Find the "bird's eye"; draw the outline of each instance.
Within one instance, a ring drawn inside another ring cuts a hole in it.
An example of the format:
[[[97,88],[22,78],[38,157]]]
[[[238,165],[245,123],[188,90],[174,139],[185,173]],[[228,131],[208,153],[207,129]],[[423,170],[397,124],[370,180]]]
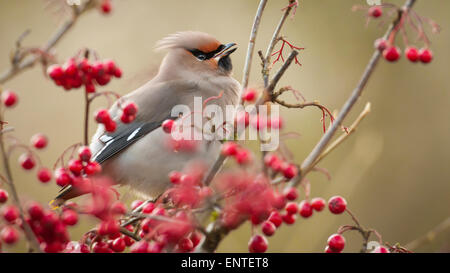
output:
[[[198,60],[202,61],[206,59],[206,56],[202,54],[196,56]]]

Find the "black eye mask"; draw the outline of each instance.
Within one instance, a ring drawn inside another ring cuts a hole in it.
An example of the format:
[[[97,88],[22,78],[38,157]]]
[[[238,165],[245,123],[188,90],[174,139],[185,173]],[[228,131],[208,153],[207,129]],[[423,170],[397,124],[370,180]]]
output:
[[[211,58],[216,54],[221,51],[224,47],[224,45],[220,45],[217,49],[211,52],[206,53],[202,51],[197,49],[189,50],[188,51],[192,53],[198,60],[202,61],[207,60]]]

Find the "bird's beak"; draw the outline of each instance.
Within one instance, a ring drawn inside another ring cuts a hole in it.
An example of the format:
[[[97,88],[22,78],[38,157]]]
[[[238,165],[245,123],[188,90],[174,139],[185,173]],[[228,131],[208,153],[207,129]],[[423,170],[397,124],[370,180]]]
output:
[[[223,46],[225,47],[220,51],[214,55],[214,58],[219,58],[227,56],[234,52],[237,48],[232,48],[237,44],[235,43],[229,43]]]

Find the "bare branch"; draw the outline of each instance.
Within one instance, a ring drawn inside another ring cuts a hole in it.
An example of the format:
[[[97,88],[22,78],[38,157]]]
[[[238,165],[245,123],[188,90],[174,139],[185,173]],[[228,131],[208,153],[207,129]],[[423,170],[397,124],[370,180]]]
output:
[[[47,52],[55,46],[68,31],[72,28],[79,16],[92,7],[92,0],[90,0],[83,4],[75,8],[74,7],[74,12],[73,17],[61,25],[42,48],[42,52]],[[36,55],[32,55],[27,58],[17,63],[12,65],[9,69],[0,74],[0,85],[11,79],[18,74],[29,68],[33,67],[40,59],[40,56]]]
[[[350,96],[345,103],[338,115],[334,123],[330,127],[303,162],[299,174],[296,178],[289,186],[296,186],[302,179],[312,168],[317,159],[325,149],[337,130],[341,125],[347,115],[356,103],[374,70],[381,56],[381,52],[379,50],[375,50],[358,84]],[[384,36],[386,39],[400,22],[403,12],[409,10],[417,0],[408,0],[399,12],[397,19],[391,24]]]

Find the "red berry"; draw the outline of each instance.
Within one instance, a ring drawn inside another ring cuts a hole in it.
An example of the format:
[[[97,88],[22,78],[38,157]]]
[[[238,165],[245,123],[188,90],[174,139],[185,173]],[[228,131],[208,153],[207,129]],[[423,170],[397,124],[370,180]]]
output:
[[[283,167],[283,174],[285,178],[290,179],[294,178],[298,173],[298,169],[295,165],[291,164],[286,165],[288,166]]]
[[[107,84],[108,84],[111,79],[111,76],[107,74],[104,74],[100,76],[96,78],[95,77],[96,82],[101,86],[103,86]]]
[[[255,100],[256,98],[256,94],[257,94],[256,90],[252,89],[246,89],[243,94],[242,97],[243,100],[249,102],[251,102]]]
[[[235,157],[237,163],[241,165],[244,165],[250,163],[252,159],[250,152],[244,149],[239,149],[236,154]]]
[[[0,203],[5,203],[8,199],[8,192],[3,189],[0,189]]]
[[[169,178],[170,182],[174,184],[178,184],[181,180],[182,173],[181,175],[181,173],[176,171],[173,171],[169,173]]]
[[[333,234],[328,238],[327,242],[328,246],[332,251],[336,252],[340,252],[344,249],[345,245],[345,239],[342,235],[338,234]]]
[[[112,242],[111,249],[115,252],[123,252],[125,250],[126,246],[124,239],[120,237],[118,237]]]
[[[408,47],[405,51],[405,56],[412,62],[417,62],[419,59],[419,51],[414,47]]]
[[[146,213],[147,214],[152,213],[155,208],[155,204],[151,202],[149,202],[149,203],[145,205],[142,209],[142,213]]]
[[[104,124],[105,128],[106,131],[109,132],[114,132],[116,129],[117,125],[115,121],[111,120],[108,121],[108,122]]]
[[[78,69],[76,65],[74,60],[73,59],[69,59],[64,66],[64,70],[65,76],[66,76],[70,78],[74,77],[78,72]]]
[[[329,246],[326,246],[325,251],[325,253],[340,253],[340,252],[332,250]]]
[[[102,169],[100,164],[94,161],[90,161],[84,168],[84,170],[85,174],[89,176],[90,175],[96,174],[101,172]]]
[[[319,212],[322,211],[326,204],[324,199],[319,197],[315,198],[313,198],[311,202],[311,205],[313,209]]]
[[[59,186],[63,187],[71,183],[72,179],[65,169],[63,168],[61,168],[57,170],[56,169],[55,174],[56,182]]]
[[[185,252],[189,252],[193,250],[194,246],[193,242],[188,238],[183,238],[178,242],[178,246],[181,251]]]
[[[311,205],[308,201],[304,200],[299,204],[300,210],[299,208],[299,213],[302,217],[306,218],[310,217],[313,213],[313,209]]]
[[[382,14],[382,8],[378,6],[374,6],[370,8],[369,8],[368,12],[369,16],[376,18],[380,17]]]
[[[78,176],[80,175],[82,170],[83,170],[83,165],[81,160],[77,160],[73,159],[71,160],[70,160],[68,164],[68,168],[72,173],[73,175]]]
[[[248,248],[250,253],[263,253],[267,250],[268,244],[267,240],[264,236],[260,235],[255,235],[253,236],[252,236],[248,244]]]
[[[374,45],[376,49],[382,52],[388,47],[388,43],[385,39],[381,38],[380,38],[376,40],[375,41]]]
[[[22,154],[19,158],[19,161],[23,169],[28,170],[33,169],[35,165],[36,164],[34,159],[30,154],[24,153],[26,154]]]
[[[249,124],[249,121],[250,117],[248,112],[242,111],[240,111],[236,113],[235,122],[235,126],[238,126],[239,129],[243,124],[246,128]]]
[[[292,214],[286,213],[288,214],[283,214],[282,216],[283,222],[284,222],[289,225],[293,224],[294,222],[295,224],[296,218],[296,214]]]
[[[225,142],[222,146],[222,155],[227,156],[233,156],[237,154],[238,150],[238,146],[235,142],[227,141],[229,142]]]
[[[109,110],[103,109],[99,109],[95,114],[95,120],[99,123],[104,123],[102,124],[109,122],[111,119],[110,115],[108,111]]]
[[[123,109],[123,113],[126,115],[136,115],[138,110],[138,108],[136,104],[132,102],[130,102],[126,104]]]
[[[283,125],[283,121],[281,117],[277,117],[279,118],[272,118],[269,120],[269,124],[268,124],[270,128],[275,129],[281,129]]]
[[[88,93],[94,93],[96,90],[95,85],[91,82],[87,83],[85,85],[85,91]]]
[[[17,102],[18,98],[16,94],[16,93],[13,92],[8,90],[4,90],[6,91],[2,92],[2,96],[1,96],[3,104],[7,107],[11,107],[15,105]]]
[[[46,168],[42,168],[38,171],[37,175],[40,182],[45,183],[49,182],[51,180],[52,176],[52,174],[50,170]]]
[[[37,202],[33,202],[29,204],[27,210],[29,215],[32,220],[39,220],[43,217],[44,213],[42,206],[38,203]]]
[[[120,118],[122,122],[126,124],[130,123],[134,121],[136,117],[136,115],[127,115],[124,113],[123,112]]]
[[[281,225],[283,221],[282,217],[278,211],[273,211],[270,215],[268,219],[268,221],[272,222],[275,226],[275,227],[279,227]]]
[[[372,251],[370,252],[373,253],[390,253],[390,252],[386,247],[382,246],[378,246]]]
[[[420,48],[419,55],[420,61],[423,63],[429,63],[431,62],[433,58],[433,54],[432,51],[426,48],[422,48],[421,50]]]
[[[115,220],[111,219],[111,220],[102,221],[98,230],[98,233],[101,235],[113,235],[119,232],[120,228],[118,222]]]
[[[250,123],[251,125],[254,129],[259,130],[266,128],[267,124],[268,126],[268,122],[267,118],[259,115],[255,115],[250,119]]]
[[[91,158],[92,154],[90,148],[86,146],[83,146],[78,149],[78,155],[80,160],[85,162],[89,162]]]
[[[130,250],[131,253],[148,253],[149,247],[149,245],[147,241],[143,240],[140,241],[133,244]]]
[[[92,251],[95,253],[111,253],[112,251],[109,247],[107,243],[100,241],[98,242],[94,242],[92,246]]]
[[[328,202],[328,206],[330,211],[335,214],[340,214],[344,212],[346,208],[347,204],[346,200],[343,198],[339,196],[334,196],[330,198]]]
[[[128,247],[134,244],[134,240],[130,237],[126,236],[123,237],[125,238],[123,238],[126,245]]]
[[[291,188],[287,188],[284,192],[284,195],[286,199],[292,201],[296,199],[297,199],[298,195],[298,190],[296,188],[292,187]]]
[[[3,217],[6,221],[11,223],[15,221],[19,216],[19,211],[15,206],[11,205],[5,207],[2,212],[3,216]]]
[[[162,127],[163,131],[169,134],[170,133],[171,133],[175,122],[173,120],[167,119],[169,120],[165,120],[162,124]]]
[[[103,0],[103,2],[101,4],[101,11],[105,14],[109,14],[111,12],[112,8],[110,0]]]
[[[119,68],[117,66],[114,72],[114,75],[116,78],[120,78],[122,75],[122,70]]]
[[[57,65],[50,65],[47,70],[47,74],[54,80],[58,80],[63,78],[64,76],[64,72],[61,66]]]
[[[3,241],[7,244],[13,244],[18,241],[19,235],[19,234],[17,230],[10,226],[5,226],[0,233],[0,236]]]
[[[189,236],[191,237],[189,237],[192,242],[194,246],[195,247],[199,244],[202,238],[202,236],[199,232],[195,232],[195,231]]]
[[[294,214],[298,212],[298,207],[297,203],[293,202],[288,202],[285,208],[285,209],[288,214]]]
[[[42,149],[46,147],[48,143],[47,137],[44,135],[40,133],[33,135],[31,139],[31,145],[38,149]]]
[[[111,211],[115,214],[125,214],[127,210],[125,205],[121,202],[119,201],[115,201],[111,206]]]
[[[394,46],[389,46],[391,47],[387,47],[383,52],[383,56],[386,60],[390,62],[394,62],[398,60],[400,57],[400,50],[399,48]]]
[[[61,217],[64,224],[71,226],[77,224],[78,220],[78,214],[74,211],[70,209],[68,209],[63,212]]]
[[[271,236],[275,233],[276,229],[276,226],[270,221],[265,221],[264,223],[263,221],[261,228],[262,228],[262,232],[267,236]]]
[[[277,156],[274,154],[267,154],[264,158],[264,163],[267,167],[271,167],[274,162],[279,160]]]

